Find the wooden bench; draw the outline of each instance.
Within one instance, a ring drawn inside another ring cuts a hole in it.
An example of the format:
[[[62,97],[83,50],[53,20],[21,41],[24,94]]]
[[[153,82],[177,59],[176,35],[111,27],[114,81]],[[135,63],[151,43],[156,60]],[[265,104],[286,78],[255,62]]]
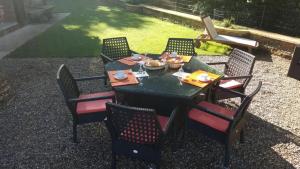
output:
[[[204,41],[202,42],[209,41],[213,41],[225,44],[241,47],[244,47],[248,49],[248,52],[252,53],[251,52],[253,48],[258,48],[260,43],[254,40],[253,40],[240,37],[224,35],[219,35],[216,30],[214,26],[212,21],[209,16],[205,16],[201,17],[203,23],[204,23],[206,29],[207,34],[208,35],[203,38],[201,36],[196,39],[199,41]]]

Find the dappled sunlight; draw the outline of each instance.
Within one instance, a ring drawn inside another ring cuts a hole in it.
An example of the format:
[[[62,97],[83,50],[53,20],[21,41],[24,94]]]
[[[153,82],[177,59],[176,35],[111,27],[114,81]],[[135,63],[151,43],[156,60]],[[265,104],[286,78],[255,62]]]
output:
[[[292,164],[293,160],[294,162],[296,158],[297,160],[299,165],[292,167],[299,168],[300,166],[300,146],[292,142],[287,142],[289,143],[280,143],[273,146],[272,145],[272,150],[274,151],[281,157],[291,164]],[[285,152],[282,152],[282,149],[285,149]]]
[[[22,57],[23,53],[27,53],[27,56],[58,57],[91,56],[97,56],[101,48],[101,41],[105,38],[125,36],[127,37],[130,47],[135,51],[143,53],[161,53],[165,48],[168,38],[172,37],[183,38],[194,38],[198,36],[201,30],[197,29],[197,30],[181,25],[155,18],[126,11],[120,7],[112,6],[105,2],[96,0],[89,0],[88,2],[81,0],[68,0],[60,1],[56,0],[61,6],[69,11],[71,15],[59,24],[50,29],[30,43],[20,48],[12,54],[16,57]],[[228,49],[222,48],[222,44],[220,48],[207,48],[196,49],[197,54],[217,54],[222,53]]]
[[[110,12],[111,10],[112,9],[106,6],[98,6],[96,9],[97,12],[103,12],[101,11]]]
[[[116,7],[102,6],[98,6],[95,11],[97,12],[101,12],[99,13],[104,12],[114,12],[115,11],[120,12],[121,10],[121,9]]]
[[[231,47],[226,45],[221,44],[213,42],[204,42],[206,43],[201,43],[201,47],[200,48],[201,50],[213,52],[217,54],[228,54],[229,50],[230,52]]]
[[[63,27],[67,30],[76,30],[81,29],[82,26],[78,25],[64,24]]]

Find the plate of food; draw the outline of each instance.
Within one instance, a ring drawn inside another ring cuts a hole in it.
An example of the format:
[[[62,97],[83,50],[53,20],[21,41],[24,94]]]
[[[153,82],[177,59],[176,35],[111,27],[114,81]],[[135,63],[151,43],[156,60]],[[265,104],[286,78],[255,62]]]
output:
[[[184,61],[180,58],[171,58],[167,59],[167,62],[170,68],[175,69],[177,69],[181,67],[183,62]]]
[[[165,67],[165,63],[158,60],[149,60],[145,62],[144,67],[145,69],[152,70],[157,70],[164,69]]]

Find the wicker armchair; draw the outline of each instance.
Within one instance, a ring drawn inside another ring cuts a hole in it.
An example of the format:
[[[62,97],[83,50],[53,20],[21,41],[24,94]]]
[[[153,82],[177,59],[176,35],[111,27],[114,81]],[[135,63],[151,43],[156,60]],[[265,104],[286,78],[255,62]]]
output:
[[[74,79],[72,75],[68,69],[65,65],[61,65],[57,73],[57,81],[61,90],[63,94],[67,105],[69,109],[72,114],[73,120],[73,141],[77,143],[77,125],[93,122],[103,121],[106,116],[106,102],[111,102],[115,99],[114,95],[115,95],[113,91],[100,92],[87,94],[81,94],[78,87],[77,82],[78,81],[92,80],[99,79],[105,79],[105,76],[99,76],[89,77]]]
[[[220,90],[225,90],[232,93],[232,94],[242,98],[242,101],[240,105],[236,110],[232,110],[222,107],[218,105],[203,101],[197,104],[191,104],[192,109],[188,113],[188,128],[195,129],[212,138],[215,139],[225,145],[225,150],[224,167],[227,168],[229,167],[230,161],[231,148],[235,141],[239,138],[242,143],[244,140],[244,127],[247,120],[248,115],[247,110],[253,98],[259,91],[262,85],[262,82],[259,82],[258,86],[255,91],[253,91],[250,95],[246,96],[241,93],[222,88]]]
[[[169,53],[173,52],[177,52],[177,54],[182,55],[195,56],[198,54],[195,51],[194,47],[194,43],[193,39],[175,38],[169,38],[168,41],[166,48],[164,52],[169,52]]]
[[[228,89],[234,90],[239,92],[244,93],[246,88],[252,77],[252,73],[255,62],[255,56],[251,54],[236,48],[233,50],[229,56],[229,58],[228,62],[224,62],[208,63],[210,65],[218,65],[222,64],[226,66],[225,67],[224,72],[225,76],[220,82],[219,86]],[[230,91],[229,93],[218,88],[217,88],[211,93],[215,96],[212,97],[219,99],[223,99],[235,97],[235,95],[231,95]]]
[[[105,65],[107,62],[111,62],[117,60],[118,60],[125,57],[131,56],[131,55],[133,51],[130,50],[126,37],[115,37],[117,38],[113,38],[103,39],[102,53],[100,55]]]
[[[155,164],[157,169],[159,169],[160,164],[161,152],[161,141],[165,135],[169,133],[173,122],[177,114],[178,108],[174,109],[170,117],[156,115],[155,110],[151,109],[132,107],[110,103],[108,102],[106,105],[108,113],[108,117],[106,121],[107,127],[111,135],[112,141],[112,168],[115,169],[116,165],[117,155],[123,155],[128,156],[131,158],[137,159]]]

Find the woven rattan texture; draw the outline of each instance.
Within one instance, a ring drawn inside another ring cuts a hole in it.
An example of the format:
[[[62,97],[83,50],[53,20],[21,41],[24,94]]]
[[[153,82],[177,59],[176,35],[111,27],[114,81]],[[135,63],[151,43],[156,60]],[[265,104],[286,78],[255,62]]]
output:
[[[119,38],[115,38],[103,39],[103,44],[102,53],[114,60],[116,60],[120,59],[124,57],[127,57],[131,55],[131,53],[126,37],[117,37]]]
[[[187,55],[192,56],[196,55],[196,52],[195,52],[193,39],[174,38],[173,38],[169,38],[165,51],[166,52],[177,52],[177,54],[182,55]]]
[[[225,69],[224,73],[229,76],[241,76],[250,75],[252,72],[255,61],[255,56],[251,54],[241,50],[235,48],[231,53],[228,60],[227,65]],[[244,83],[245,79],[237,79],[238,82]]]
[[[160,127],[154,110],[149,109],[137,108],[131,108],[124,106],[113,105],[109,108],[111,113],[109,117],[115,131],[116,136],[118,139],[127,141],[132,143],[139,144],[158,144],[160,136],[162,132]]]
[[[77,84],[72,75],[68,69],[65,65],[62,65],[58,72],[58,80],[57,78],[60,87],[66,100],[70,99],[71,98],[78,98],[79,94],[80,94],[79,91]],[[67,104],[70,109],[74,111],[76,106],[76,104],[75,103],[71,103],[67,101]]]

